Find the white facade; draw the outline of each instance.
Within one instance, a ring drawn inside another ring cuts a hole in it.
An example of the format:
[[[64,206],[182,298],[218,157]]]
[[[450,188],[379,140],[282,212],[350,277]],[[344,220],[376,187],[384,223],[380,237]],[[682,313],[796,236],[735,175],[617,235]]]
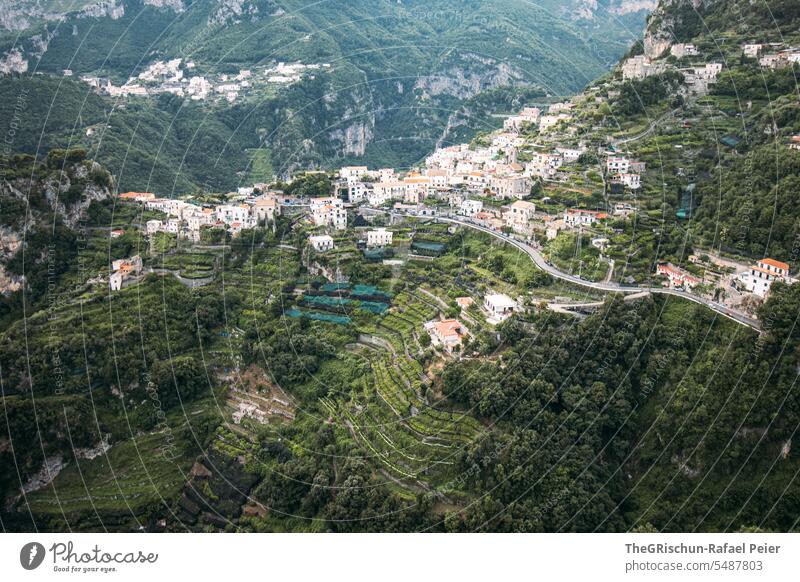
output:
[[[147,235],[151,235],[157,233],[163,229],[163,225],[162,221],[158,220],[149,220],[146,224],[146,231]]]
[[[490,319],[496,322],[503,321],[512,315],[517,308],[517,303],[505,294],[491,294],[485,296],[483,308],[490,314]]]
[[[459,213],[465,216],[473,217],[477,214],[482,211],[483,207],[483,202],[476,200],[463,200],[460,205],[459,209]]]
[[[332,237],[328,235],[318,235],[309,237],[309,242],[316,252],[323,252],[334,249],[334,241]]]
[[[347,225],[347,216],[343,201],[334,197],[312,199],[310,205],[312,222],[317,226],[329,226],[339,230],[345,229]]]
[[[739,280],[743,285],[747,291],[761,297],[765,297],[769,294],[772,285],[775,281],[792,282],[789,276],[789,265],[772,259],[763,259],[753,266],[747,271],[739,275]]]
[[[631,189],[635,190],[640,188],[641,184],[641,179],[639,174],[629,173],[624,173],[619,175],[620,180],[623,185]]]
[[[630,169],[630,161],[626,157],[612,156],[608,156],[606,168],[609,174],[622,174],[629,173]]]
[[[393,240],[393,232],[384,228],[380,228],[372,230],[366,232],[367,240],[367,247],[370,248],[390,246]]]
[[[568,227],[574,227],[582,225],[591,225],[601,218],[605,218],[606,214],[594,211],[579,209],[570,209],[565,211],[564,218],[565,225]]]
[[[369,171],[367,166],[351,166],[340,168],[339,172],[339,176],[343,179],[348,180],[353,179],[357,180],[361,180],[364,176],[368,175]]]
[[[242,222],[246,220],[250,214],[250,208],[246,205],[219,205],[216,210],[216,217],[221,221],[229,225],[235,222]]]

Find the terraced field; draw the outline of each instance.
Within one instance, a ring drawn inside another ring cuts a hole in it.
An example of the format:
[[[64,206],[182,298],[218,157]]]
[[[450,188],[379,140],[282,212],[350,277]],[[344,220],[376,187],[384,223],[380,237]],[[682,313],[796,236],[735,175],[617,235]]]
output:
[[[453,477],[453,468],[462,447],[474,440],[484,428],[473,417],[461,413],[439,410],[431,406],[425,399],[428,379],[418,359],[422,349],[417,339],[424,323],[439,314],[431,301],[418,292],[403,291],[395,297],[395,308],[369,330],[374,340],[360,355],[369,362],[370,375],[365,377],[361,393],[348,399],[327,397],[321,402],[332,416],[345,423],[355,441],[364,449],[366,457],[379,469],[410,486],[421,484],[416,481],[424,476],[426,482],[434,486],[445,483]],[[386,348],[377,348],[382,343]]]

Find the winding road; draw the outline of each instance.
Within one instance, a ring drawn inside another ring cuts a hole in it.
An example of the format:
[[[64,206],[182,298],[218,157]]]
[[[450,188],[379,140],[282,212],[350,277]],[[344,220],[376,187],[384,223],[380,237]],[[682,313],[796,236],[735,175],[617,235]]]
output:
[[[510,244],[527,254],[538,267],[555,278],[576,285],[607,293],[635,294],[644,292],[676,296],[703,305],[717,313],[739,324],[760,332],[761,326],[759,321],[737,312],[709,299],[694,295],[686,291],[661,287],[645,287],[619,284],[614,282],[595,282],[586,280],[559,270],[550,264],[536,248],[505,234],[467,220],[451,215],[435,217],[435,220],[459,225],[486,233]],[[391,214],[413,217],[415,216],[403,212],[391,211]],[[379,209],[369,209],[381,213],[387,212]]]
[[[437,220],[460,225],[487,233],[512,245],[527,254],[538,267],[557,279],[581,286],[604,292],[630,294],[646,292],[660,294],[677,296],[705,306],[719,314],[740,324],[758,331],[762,330],[759,321],[732,310],[714,301],[694,295],[686,291],[661,287],[647,287],[623,285],[612,282],[598,282],[588,281],[577,276],[566,273],[557,269],[546,261],[542,254],[534,247],[505,234],[472,222],[452,217],[438,216]]]

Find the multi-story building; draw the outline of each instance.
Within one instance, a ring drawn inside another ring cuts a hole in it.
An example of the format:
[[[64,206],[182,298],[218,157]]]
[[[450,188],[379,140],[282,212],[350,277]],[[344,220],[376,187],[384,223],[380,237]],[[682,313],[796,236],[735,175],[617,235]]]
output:
[[[653,62],[647,57],[643,55],[639,55],[628,58],[623,64],[622,69],[623,79],[628,80],[640,80],[650,76],[662,73],[666,69],[665,64],[657,62]]]
[[[459,208],[459,214],[470,217],[474,217],[483,210],[483,202],[478,200],[472,200],[468,199],[461,202]]]
[[[670,54],[677,58],[681,58],[691,56],[695,56],[699,55],[697,47],[693,44],[685,43],[679,43],[671,46],[670,49]]]
[[[629,173],[631,161],[627,158],[622,156],[609,156],[607,159],[606,169],[609,174],[620,174]]]
[[[359,181],[369,174],[368,166],[347,166],[339,169],[339,174],[340,178],[350,181],[351,180]]]
[[[632,190],[640,189],[641,185],[641,178],[639,174],[631,173],[623,173],[617,175],[617,176],[622,184]]]
[[[112,262],[112,273],[109,278],[109,287],[111,291],[117,291],[121,289],[125,280],[132,276],[139,274],[142,270],[142,258],[138,255],[129,258],[116,260]]]
[[[574,227],[584,225],[589,225],[593,224],[598,220],[607,218],[607,214],[603,212],[580,209],[569,209],[565,211],[564,218],[564,222],[567,227]]]
[[[754,44],[747,44],[743,45],[743,52],[746,57],[752,58],[756,58],[762,50],[764,46],[763,44],[758,44],[752,43]]]
[[[441,347],[451,354],[460,349],[468,332],[461,322],[455,319],[428,322],[425,326],[433,341],[434,345]]]
[[[367,239],[366,243],[368,248],[391,246],[393,239],[393,232],[383,228],[379,228],[372,230],[366,232]]]
[[[383,181],[373,184],[372,192],[376,199],[386,200],[405,199],[406,186],[405,181],[393,180],[391,181]]]
[[[280,214],[280,207],[276,199],[271,196],[266,195],[256,199],[253,206],[253,210],[256,220],[270,222],[274,221],[276,216]]]
[[[529,227],[530,222],[533,218],[535,213],[535,203],[519,200],[509,206],[505,214],[506,225],[512,228],[519,229],[525,229]]]
[[[340,230],[345,229],[347,225],[347,217],[343,202],[341,199],[333,197],[311,199],[310,204],[311,216],[313,223],[317,226],[328,226]]]
[[[520,199],[530,194],[531,186],[531,182],[529,178],[522,175],[513,174],[509,175],[496,175],[491,177],[489,181],[489,186],[495,196],[505,199],[512,198]]]
[[[747,291],[755,294],[761,297],[766,297],[769,293],[772,285],[775,281],[788,282],[792,282],[789,276],[789,264],[769,258],[766,258],[759,261],[747,271],[739,275],[739,280]]]

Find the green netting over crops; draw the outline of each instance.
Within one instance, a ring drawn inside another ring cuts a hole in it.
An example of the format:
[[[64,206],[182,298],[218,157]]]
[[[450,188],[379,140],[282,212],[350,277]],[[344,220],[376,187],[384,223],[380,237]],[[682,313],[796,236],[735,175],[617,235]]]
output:
[[[325,283],[321,288],[323,292],[328,293],[335,292],[343,290],[346,290],[350,288],[350,283]]]
[[[313,320],[345,325],[351,323],[351,319],[346,316],[336,315],[327,313],[323,313],[308,311],[302,311],[298,309],[293,309],[286,312],[287,316],[295,318],[304,317]]]
[[[302,299],[305,303],[325,308],[332,309],[342,308],[352,304],[353,300],[347,298],[327,296],[323,295],[321,296],[305,295]]]
[[[342,297],[320,296],[315,296],[305,295],[302,300],[305,304],[314,306],[318,308],[336,311],[344,309],[352,309],[361,308],[376,314],[384,313],[389,307],[387,303],[368,301],[359,301],[352,299]]]
[[[446,250],[446,245],[442,243],[431,242],[425,241],[414,241],[411,245],[411,249],[421,251],[427,254],[441,254]]]
[[[361,301],[359,305],[360,308],[371,312],[377,314],[383,314],[389,307],[389,305],[385,303],[368,301]]]
[[[385,258],[394,256],[391,249],[376,248],[378,249],[368,249],[364,251],[365,259],[375,261],[381,260]]]
[[[359,284],[354,286],[351,292],[351,296],[356,297],[380,297],[384,298],[388,301],[391,297],[390,293],[383,291],[372,285],[361,285]]]

